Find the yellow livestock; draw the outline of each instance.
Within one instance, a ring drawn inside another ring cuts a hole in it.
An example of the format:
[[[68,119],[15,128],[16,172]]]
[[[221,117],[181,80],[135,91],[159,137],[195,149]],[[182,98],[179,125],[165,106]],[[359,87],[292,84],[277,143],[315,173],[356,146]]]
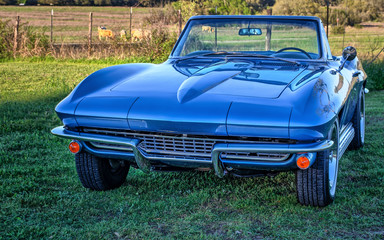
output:
[[[150,37],[150,31],[146,30],[141,30],[133,29],[132,32],[132,37],[133,41],[140,41],[144,39],[145,38]]]
[[[202,26],[202,31],[205,32],[214,32],[214,28],[213,28],[210,26]]]
[[[150,31],[146,30],[144,30],[132,29],[131,36],[132,37],[132,41],[140,41],[151,36]],[[129,39],[129,33],[125,30],[124,29],[120,31],[120,36],[124,41],[128,41]]]
[[[124,29],[120,31],[120,35],[121,39],[124,39],[122,40],[127,41],[129,37],[126,30],[125,31]]]
[[[104,27],[99,26],[98,28],[98,32],[99,40],[101,40],[104,36],[107,41],[108,38],[112,38],[112,39],[114,38],[114,34],[113,34],[112,30],[109,30]]]

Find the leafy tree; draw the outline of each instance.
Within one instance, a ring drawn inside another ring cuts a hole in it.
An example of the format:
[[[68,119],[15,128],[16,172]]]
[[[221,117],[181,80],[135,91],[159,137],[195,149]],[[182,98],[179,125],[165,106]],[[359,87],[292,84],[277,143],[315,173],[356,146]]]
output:
[[[293,1],[283,0],[276,0],[276,2],[274,6],[273,7],[273,13],[277,15],[299,15],[310,16],[319,15],[321,8],[319,3],[309,0],[297,0]]]
[[[211,0],[213,1],[208,1],[207,0],[206,5],[211,8],[209,11],[211,13],[215,13],[215,8],[217,7],[218,14],[222,14],[227,15],[229,14],[232,15],[242,14],[247,15],[251,14],[253,9],[251,7],[246,1],[240,0]]]
[[[273,6],[275,4],[275,0],[246,0],[246,2],[250,7],[256,11],[260,12],[268,7]]]
[[[17,1],[15,0],[0,0],[0,5],[13,5],[17,4]]]

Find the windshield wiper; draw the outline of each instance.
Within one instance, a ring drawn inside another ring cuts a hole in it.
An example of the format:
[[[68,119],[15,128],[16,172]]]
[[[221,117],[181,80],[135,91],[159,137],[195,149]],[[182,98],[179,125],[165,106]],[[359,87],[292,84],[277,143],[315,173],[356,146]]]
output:
[[[273,56],[258,54],[254,53],[250,53],[232,52],[227,52],[228,55],[230,55],[242,57],[253,57],[264,58],[276,60],[288,62],[296,65],[300,65],[297,61],[285,59],[286,58],[281,58]]]
[[[271,56],[266,55],[251,53],[231,52],[225,51],[220,51],[216,52],[212,52],[190,56],[185,57],[177,59],[176,62],[182,61],[185,60],[190,59],[207,56],[218,55],[234,56],[243,57],[251,57],[264,58],[282,61],[288,62],[296,65],[300,65],[297,61],[285,59],[286,58],[282,58]]]
[[[195,58],[200,57],[208,56],[213,55],[222,55],[230,53],[226,51],[219,51],[217,52],[211,52],[202,54],[198,54],[196,55],[183,57],[176,60],[176,62],[186,60]]]

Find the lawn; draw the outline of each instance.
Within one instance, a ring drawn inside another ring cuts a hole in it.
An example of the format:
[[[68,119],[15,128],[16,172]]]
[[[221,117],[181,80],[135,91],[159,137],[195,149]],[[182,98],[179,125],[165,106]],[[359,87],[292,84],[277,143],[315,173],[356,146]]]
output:
[[[55,105],[70,92],[79,81],[92,72],[110,64],[104,62],[36,61],[25,61],[0,62],[0,239],[138,239],[174,238],[195,239],[344,239],[384,239],[384,106],[384,91],[372,91],[367,96],[367,121],[366,144],[361,150],[346,152],[341,161],[337,197],[333,204],[325,208],[303,207],[296,202],[294,179],[294,173],[283,173],[273,178],[231,178],[219,179],[212,173],[189,172],[144,174],[139,170],[131,169],[127,181],[120,189],[104,192],[91,191],[82,187],[77,177],[73,156],[67,149],[68,140],[55,137],[49,133],[52,128],[61,124],[54,112]]]

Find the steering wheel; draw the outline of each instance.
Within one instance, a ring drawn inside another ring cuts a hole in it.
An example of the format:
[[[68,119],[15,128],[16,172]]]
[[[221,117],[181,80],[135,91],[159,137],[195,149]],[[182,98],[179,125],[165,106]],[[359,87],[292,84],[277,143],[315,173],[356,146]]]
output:
[[[293,47],[286,47],[288,48],[283,48],[275,52],[274,54],[277,54],[287,50],[295,50],[305,54],[309,59],[313,59],[312,58],[305,50],[299,48]]]

